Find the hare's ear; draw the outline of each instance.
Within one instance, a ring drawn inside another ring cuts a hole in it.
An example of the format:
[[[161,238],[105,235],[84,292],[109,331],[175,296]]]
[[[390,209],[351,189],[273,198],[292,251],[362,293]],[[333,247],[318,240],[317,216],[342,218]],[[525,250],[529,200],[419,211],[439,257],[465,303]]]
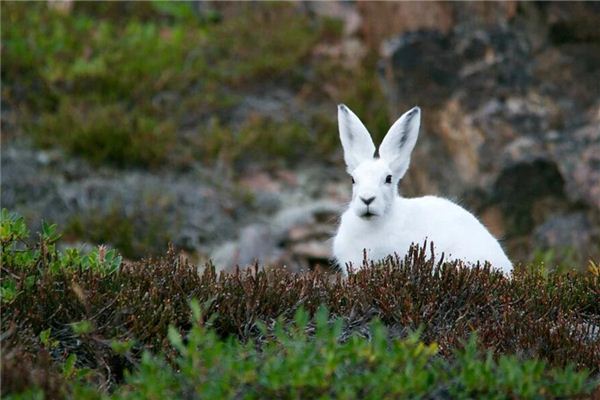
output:
[[[414,107],[403,115],[393,124],[380,145],[379,152],[380,157],[388,162],[396,179],[402,178],[405,174],[409,166],[411,153],[415,145],[418,136],[420,124],[420,107]]]
[[[344,157],[347,167],[347,171],[350,173],[362,162],[368,159],[372,159],[375,153],[375,147],[369,133],[364,125],[360,120],[349,108],[342,104],[338,105],[338,120],[340,136],[344,153]]]

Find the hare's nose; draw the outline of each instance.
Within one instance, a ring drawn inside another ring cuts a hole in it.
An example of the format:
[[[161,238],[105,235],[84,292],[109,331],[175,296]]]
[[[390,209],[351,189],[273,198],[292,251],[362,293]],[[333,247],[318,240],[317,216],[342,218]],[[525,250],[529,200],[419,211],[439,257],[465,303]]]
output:
[[[362,197],[360,197],[360,198],[366,206],[367,205],[368,205],[374,201],[375,197],[374,195],[373,197],[371,197],[366,199]]]

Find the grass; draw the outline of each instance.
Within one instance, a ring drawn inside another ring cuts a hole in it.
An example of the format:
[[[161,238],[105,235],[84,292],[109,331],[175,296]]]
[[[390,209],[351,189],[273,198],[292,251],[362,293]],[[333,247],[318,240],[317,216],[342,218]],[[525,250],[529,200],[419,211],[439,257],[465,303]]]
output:
[[[216,396],[228,398],[313,397],[375,398],[400,396],[468,398],[540,398],[589,394],[598,383],[600,352],[596,335],[600,320],[600,273],[594,264],[587,273],[544,273],[538,268],[521,268],[510,279],[485,267],[469,269],[455,263],[435,263],[424,248],[415,247],[402,259],[394,259],[350,275],[347,279],[317,272],[299,275],[274,267],[217,275],[209,264],[200,272],[171,249],[165,256],[124,264],[117,253],[100,248],[85,255],[73,250],[59,251],[56,245],[60,238],[56,226],[46,224],[33,242],[21,217],[4,210],[0,230],[2,257],[2,394],[25,398],[41,392],[52,398],[138,397],[153,394],[159,397]]]

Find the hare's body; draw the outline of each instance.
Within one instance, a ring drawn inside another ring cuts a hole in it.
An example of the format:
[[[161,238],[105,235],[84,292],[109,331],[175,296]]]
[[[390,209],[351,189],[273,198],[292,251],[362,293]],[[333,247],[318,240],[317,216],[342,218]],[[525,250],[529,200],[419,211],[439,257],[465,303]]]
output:
[[[474,216],[458,205],[446,199],[430,196],[409,199],[400,197],[398,193],[398,184],[408,168],[411,154],[417,139],[420,123],[420,109],[416,107],[406,113],[393,124],[377,152],[368,132],[360,120],[346,107],[340,104],[338,111],[340,134],[348,173],[352,176],[353,192],[348,210],[343,214],[338,232],[334,240],[333,254],[344,273],[349,263],[356,270],[363,265],[365,251],[368,260],[377,261],[394,254],[404,255],[412,243],[421,244],[426,240],[433,244],[437,255],[444,253],[446,259],[459,259],[469,264],[490,262],[492,266],[508,274],[512,269],[512,265],[498,242]]]
[[[399,197],[395,199],[387,217],[376,221],[366,221],[348,209],[342,216],[340,226],[334,241],[333,249],[334,255],[342,269],[351,264],[356,269],[361,268],[366,250],[368,260],[381,260],[392,254],[404,255],[412,243],[423,244],[425,240],[434,244],[435,253],[439,256],[443,253],[446,260],[458,259],[471,263],[488,261],[495,267],[507,273],[511,271],[512,265],[497,241],[475,217],[463,208],[445,199],[433,196],[409,199]]]

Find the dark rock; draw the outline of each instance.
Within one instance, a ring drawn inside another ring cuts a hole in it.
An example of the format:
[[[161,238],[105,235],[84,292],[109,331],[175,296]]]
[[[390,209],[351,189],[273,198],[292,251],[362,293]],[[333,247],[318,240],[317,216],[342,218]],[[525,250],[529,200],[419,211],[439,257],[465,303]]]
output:
[[[560,200],[565,199],[564,181],[556,165],[546,160],[536,160],[530,163],[520,163],[504,169],[500,174],[494,185],[492,195],[492,202],[499,204],[507,221],[505,222],[512,228],[507,232],[514,235],[525,234],[531,231],[535,223],[532,210],[537,200],[547,197],[554,197]]]
[[[533,238],[535,247],[541,250],[551,250],[557,253],[558,258],[576,257],[583,264],[600,250],[600,229],[589,216],[581,212],[562,215],[555,215],[551,216],[542,224],[534,229]]]

